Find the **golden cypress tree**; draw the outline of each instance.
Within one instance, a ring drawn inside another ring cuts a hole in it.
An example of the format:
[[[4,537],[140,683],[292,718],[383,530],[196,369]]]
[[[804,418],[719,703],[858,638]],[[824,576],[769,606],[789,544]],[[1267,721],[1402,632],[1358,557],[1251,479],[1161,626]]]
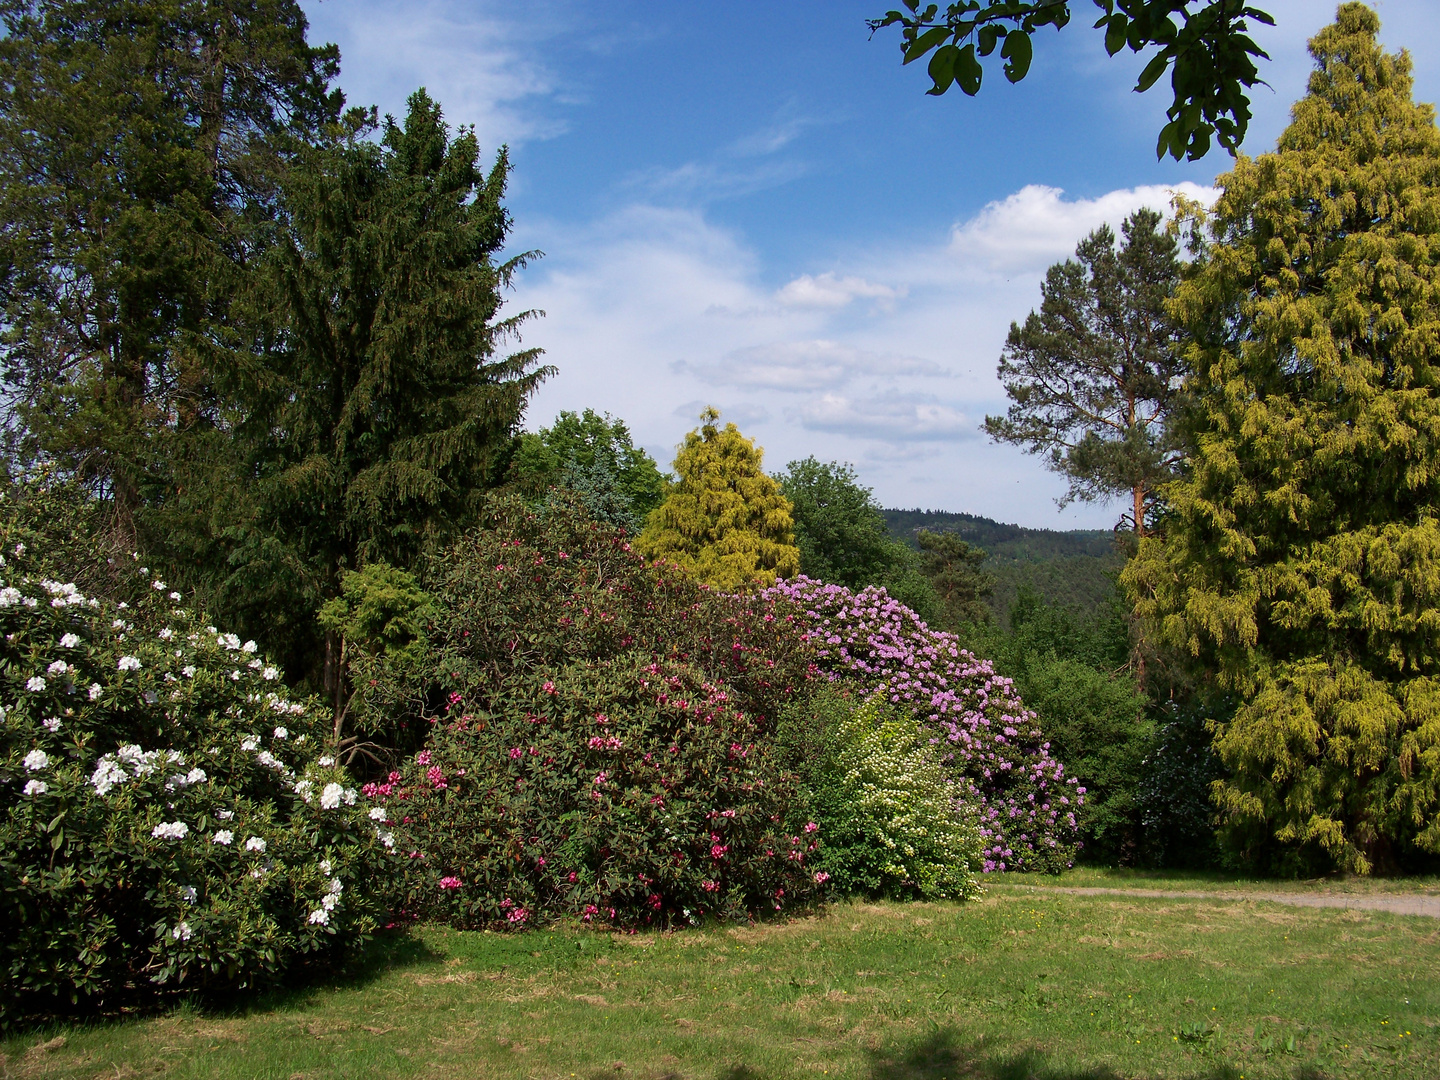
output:
[[[1309,45],[1316,67],[1275,153],[1238,161],[1206,226],[1196,270],[1178,292],[1173,309],[1190,333],[1191,455],[1186,475],[1165,491],[1170,510],[1163,537],[1145,540],[1123,579],[1156,638],[1201,660],[1244,704],[1216,733],[1216,748],[1233,775],[1214,788],[1226,840],[1254,860],[1298,870],[1335,866],[1354,872],[1424,863],[1440,852],[1440,321],[1440,139],[1432,107],[1412,102],[1409,56],[1380,50],[1377,15],[1360,3],[1346,3]]]
[[[780,491],[779,484],[761,470],[763,451],[729,422],[722,431],[716,425],[720,413],[709,407],[701,413],[701,427],[688,433],[672,465],[677,477],[660,506],[653,510],[636,542],[637,550],[648,558],[670,560],[682,566],[698,580],[721,589],[731,590],[772,585],[778,577],[792,577],[799,569],[799,552],[794,540],[791,504]]]

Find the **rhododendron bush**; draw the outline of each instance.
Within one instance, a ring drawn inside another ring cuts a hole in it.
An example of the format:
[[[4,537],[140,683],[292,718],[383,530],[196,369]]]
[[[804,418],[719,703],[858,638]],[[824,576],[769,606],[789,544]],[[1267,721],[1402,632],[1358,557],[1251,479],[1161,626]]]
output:
[[[431,726],[425,748],[374,788],[410,866],[408,911],[461,926],[525,926],[560,914],[624,925],[681,923],[707,915],[750,916],[791,909],[816,889],[809,863],[818,838],[787,818],[796,788],[766,749],[778,712],[804,688],[810,676],[809,653],[788,606],[761,599],[724,596],[701,587],[671,567],[646,565],[620,530],[596,524],[562,499],[536,511],[515,500],[492,502],[488,529],[467,537],[432,564],[425,579],[437,613],[427,635],[432,660],[427,672],[388,663],[383,653],[360,653],[351,673],[367,709],[392,716],[400,708]]]
[[[370,817],[355,787],[321,745],[326,725],[288,695],[277,671],[259,656],[255,645],[199,623],[178,592],[140,566],[111,566],[98,575],[133,602],[86,595],[75,583],[52,578],[56,529],[37,524],[34,511],[55,501],[38,491],[20,508],[12,495],[0,507],[0,710],[0,912],[1,1018],[72,1005],[120,1005],[164,987],[251,986],[275,977],[304,956],[338,952],[375,927],[377,912],[368,889],[393,837]]]
[[[960,648],[954,635],[929,629],[915,613],[874,586],[859,592],[801,577],[766,590],[763,598],[795,604],[802,613],[816,649],[815,662],[834,679],[848,681],[867,691],[882,691],[887,701],[913,714],[926,727],[942,761],[973,784],[984,853],[983,870],[1058,870],[1070,866],[1076,847],[1076,816],[1085,791],[1064,775],[1063,765],[1051,756],[1036,715],[1022,704],[1010,680],[996,674],[991,664]]]

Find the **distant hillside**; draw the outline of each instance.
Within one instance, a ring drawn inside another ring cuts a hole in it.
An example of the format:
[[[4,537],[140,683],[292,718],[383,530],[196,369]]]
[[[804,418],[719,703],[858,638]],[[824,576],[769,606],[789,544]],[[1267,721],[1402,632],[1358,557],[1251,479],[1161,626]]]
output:
[[[998,579],[991,605],[999,624],[1008,627],[1008,616],[1022,586],[1028,585],[1047,601],[1088,615],[1108,605],[1115,595],[1114,576],[1124,561],[1115,549],[1114,534],[1108,530],[1052,530],[1027,528],[969,514],[938,511],[889,509],[882,511],[892,536],[914,547],[916,534],[922,529],[938,532],[953,532],[972,545],[986,551],[985,569]]]

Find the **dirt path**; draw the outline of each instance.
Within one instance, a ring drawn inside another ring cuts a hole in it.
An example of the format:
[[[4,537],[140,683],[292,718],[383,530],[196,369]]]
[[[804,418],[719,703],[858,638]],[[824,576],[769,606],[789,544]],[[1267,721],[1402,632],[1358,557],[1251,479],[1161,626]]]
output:
[[[1303,907],[1352,909],[1390,912],[1397,914],[1440,918],[1440,897],[1419,895],[1322,895],[1294,893],[1178,891],[1092,887],[1033,886],[1008,883],[1000,887],[1027,890],[1042,893],[1060,893],[1089,896],[1107,895],[1144,898],[1198,899],[1236,901],[1251,900]]]

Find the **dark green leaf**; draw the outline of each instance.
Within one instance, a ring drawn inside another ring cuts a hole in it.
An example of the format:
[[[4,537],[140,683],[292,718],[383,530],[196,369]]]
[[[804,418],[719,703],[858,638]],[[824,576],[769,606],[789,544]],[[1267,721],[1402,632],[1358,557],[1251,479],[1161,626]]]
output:
[[[1029,70],[1032,58],[1032,45],[1029,35],[1016,29],[1008,34],[1001,49],[1001,56],[1009,61],[1003,70],[1010,82],[1017,83],[1023,79]]]
[[[1169,62],[1169,57],[1167,53],[1162,51],[1149,61],[1137,81],[1136,92],[1143,92],[1149,89],[1167,69]]]
[[[903,63],[907,65],[919,58],[944,41],[952,32],[946,27],[935,27],[919,36],[905,51]]]
[[[967,44],[959,53],[954,63],[955,78],[962,91],[969,96],[974,96],[979,90],[983,76],[983,70],[975,54],[974,44]]]
[[[928,73],[935,84],[927,93],[934,95],[940,95],[946,92],[954,80],[954,64],[960,50],[954,44],[945,44],[935,51],[928,66]]]
[[[977,35],[979,56],[989,56],[994,50],[1004,32],[1003,28],[997,24],[988,24],[981,27]]]
[[[1110,18],[1105,36],[1105,46],[1109,55],[1113,56],[1126,46],[1127,39],[1127,31],[1129,24],[1124,14],[1116,14]]]

